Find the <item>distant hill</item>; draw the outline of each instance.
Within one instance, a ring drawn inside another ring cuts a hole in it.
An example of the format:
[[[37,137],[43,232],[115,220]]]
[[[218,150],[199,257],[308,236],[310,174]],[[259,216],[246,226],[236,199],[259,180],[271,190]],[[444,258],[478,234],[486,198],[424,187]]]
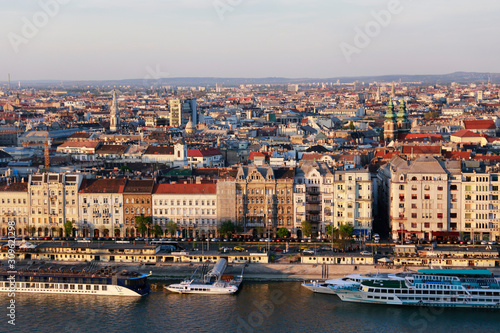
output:
[[[61,81],[53,80],[27,80],[21,82],[23,86],[42,87],[59,87],[69,88],[73,86],[123,86],[146,87],[163,85],[176,86],[208,86],[220,83],[226,86],[235,86],[243,84],[263,84],[282,85],[297,83],[334,82],[348,83],[356,81],[363,82],[378,82],[385,83],[394,81],[399,82],[421,82],[424,84],[448,84],[453,82],[462,83],[486,83],[490,77],[492,83],[500,83],[500,73],[457,72],[449,74],[427,75],[394,75],[372,76],[343,77],[323,78],[288,78],[278,77],[256,78],[228,78],[206,77],[179,77],[154,79],[135,79],[113,80],[97,80],[63,81],[63,86],[61,86]],[[4,85],[8,82],[3,81]]]

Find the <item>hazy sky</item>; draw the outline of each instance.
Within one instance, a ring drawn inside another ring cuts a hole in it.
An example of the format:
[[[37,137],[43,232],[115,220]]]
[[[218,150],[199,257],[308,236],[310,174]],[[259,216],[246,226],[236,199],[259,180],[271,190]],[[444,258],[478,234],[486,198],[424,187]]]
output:
[[[0,0],[0,81],[6,81],[9,72],[13,81],[31,79],[55,79],[60,80],[145,78],[194,76],[241,77],[318,77],[397,74],[435,74],[462,71],[500,72],[498,56],[500,52],[500,1],[484,0],[398,0],[127,0]],[[388,14],[381,14],[377,23],[374,12]]]

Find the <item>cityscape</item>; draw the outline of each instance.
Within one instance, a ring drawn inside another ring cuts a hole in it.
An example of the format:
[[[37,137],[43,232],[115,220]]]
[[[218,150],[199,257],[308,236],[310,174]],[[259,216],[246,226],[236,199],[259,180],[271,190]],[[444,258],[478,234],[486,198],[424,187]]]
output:
[[[496,56],[499,4],[458,0],[452,4],[420,0],[262,1],[209,0],[151,1],[40,0],[26,3],[2,2],[0,75],[0,300],[6,312],[0,331],[45,332],[361,332],[391,331],[404,332],[472,332],[496,329],[500,299],[500,69]]]
[[[228,220],[247,238],[278,237],[278,230],[284,228],[291,237],[320,239],[328,237],[328,230],[346,224],[353,227],[353,236],[363,238],[378,232],[385,239],[404,241],[500,241],[498,186],[500,139],[498,135],[499,88],[487,76],[483,83],[422,86],[418,83],[340,83],[322,82],[306,84],[187,87],[169,87],[138,90],[120,86],[111,90],[6,88],[1,97],[3,125],[1,131],[3,175],[1,236],[7,236],[8,221],[15,221],[17,237],[133,237],[138,235],[163,237],[200,238],[220,238],[219,229]],[[151,233],[138,232],[137,216],[151,217]],[[67,221],[73,227],[64,233]]]

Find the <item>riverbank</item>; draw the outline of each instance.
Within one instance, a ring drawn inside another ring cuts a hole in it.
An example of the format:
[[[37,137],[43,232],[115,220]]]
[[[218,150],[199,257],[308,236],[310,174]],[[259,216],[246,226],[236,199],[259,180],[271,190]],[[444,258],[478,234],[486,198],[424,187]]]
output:
[[[339,278],[348,274],[357,273],[364,274],[377,272],[392,273],[403,272],[403,268],[392,268],[370,265],[325,265],[326,269],[322,265],[310,264],[248,264],[244,265],[228,265],[225,274],[231,274],[236,275],[241,273],[243,266],[245,266],[244,275],[244,280],[261,281],[297,281],[310,280]],[[120,268],[129,270],[133,269],[145,273],[151,274],[150,279],[155,280],[168,280],[189,277],[195,270],[198,265],[190,264],[174,264],[156,265],[152,266],[148,265],[135,265],[127,264],[125,265],[120,265]]]
[[[245,264],[229,264],[224,274],[229,274],[236,275],[240,274],[244,266],[244,280],[251,281],[290,281],[319,280],[340,278],[346,275],[356,273],[361,274],[374,273],[378,272],[383,273],[393,273],[404,272],[406,268],[399,266],[393,266],[389,267],[381,265],[351,265],[347,264],[339,265],[304,264],[298,263],[270,263],[268,264],[249,263]],[[138,271],[143,273],[150,274],[150,280],[175,280],[190,277],[193,273],[202,264],[184,263],[158,263],[154,264],[134,263],[113,263],[93,262],[99,267],[113,266],[113,270],[119,271],[123,270]],[[65,262],[64,265],[56,261],[45,261],[44,265],[78,266],[82,266],[82,262]],[[41,262],[26,261],[17,263],[18,269],[26,269],[31,264],[38,266]],[[408,266],[406,270],[413,271],[423,268],[429,268],[429,266]],[[489,268],[489,270],[496,275],[500,275],[500,268]]]

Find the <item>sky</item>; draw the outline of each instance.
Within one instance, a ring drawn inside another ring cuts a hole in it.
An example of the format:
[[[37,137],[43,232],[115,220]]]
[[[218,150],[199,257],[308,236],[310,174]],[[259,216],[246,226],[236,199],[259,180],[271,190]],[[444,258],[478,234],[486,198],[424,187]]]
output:
[[[161,77],[249,77],[327,78],[331,77],[400,74],[444,74],[459,71],[500,72],[500,63],[497,56],[500,52],[500,1],[480,0],[232,0],[0,0],[0,81],[6,81],[9,72],[14,83],[20,80],[77,80],[154,79]]]

